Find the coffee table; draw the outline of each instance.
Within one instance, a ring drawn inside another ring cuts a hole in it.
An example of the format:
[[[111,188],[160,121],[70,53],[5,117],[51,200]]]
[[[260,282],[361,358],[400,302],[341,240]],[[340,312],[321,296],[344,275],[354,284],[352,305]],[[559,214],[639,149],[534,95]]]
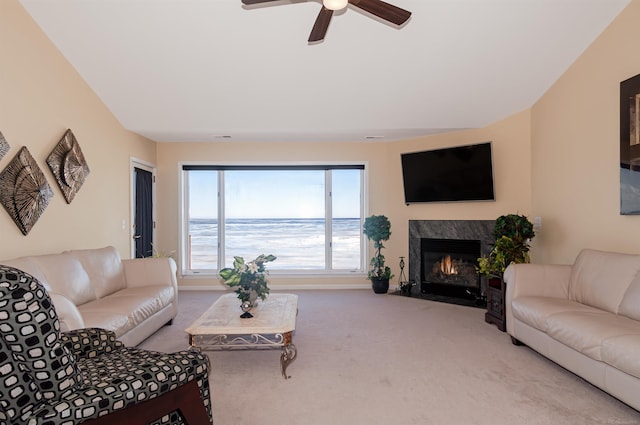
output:
[[[239,299],[233,294],[224,294],[211,307],[186,329],[191,347],[202,350],[268,349],[281,348],[282,352],[280,360],[282,376],[286,379],[290,378],[286,373],[287,366],[297,357],[297,349],[292,341],[296,325],[297,307],[298,296],[291,294],[270,294],[265,301],[259,300],[257,306],[250,311],[254,318],[240,318],[241,311]]]

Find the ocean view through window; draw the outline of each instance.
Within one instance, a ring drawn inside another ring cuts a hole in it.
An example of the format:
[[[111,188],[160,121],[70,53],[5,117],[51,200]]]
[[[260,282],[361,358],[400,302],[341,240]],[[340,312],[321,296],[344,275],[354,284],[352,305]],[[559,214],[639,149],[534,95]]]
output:
[[[364,268],[362,234],[364,165],[284,166],[236,166],[184,165],[183,170],[183,271],[188,274],[216,274],[218,270],[232,264],[234,255],[252,259],[261,254],[274,254],[278,259],[269,267],[272,272],[330,273],[341,272],[362,272]]]

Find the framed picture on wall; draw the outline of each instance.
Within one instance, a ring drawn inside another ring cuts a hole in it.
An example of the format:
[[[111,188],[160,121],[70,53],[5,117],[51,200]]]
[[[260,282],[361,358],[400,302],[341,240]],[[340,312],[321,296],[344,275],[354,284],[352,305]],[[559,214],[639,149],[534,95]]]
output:
[[[640,75],[637,75],[620,83],[620,215],[640,214]]]

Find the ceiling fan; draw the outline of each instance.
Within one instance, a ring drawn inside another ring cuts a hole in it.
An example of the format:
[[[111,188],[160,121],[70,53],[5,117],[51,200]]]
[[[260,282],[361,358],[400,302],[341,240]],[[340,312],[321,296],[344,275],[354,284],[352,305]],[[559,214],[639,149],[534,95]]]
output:
[[[340,10],[346,7],[349,3],[384,20],[399,26],[405,23],[411,15],[411,12],[385,2],[381,0],[323,0],[323,5],[317,17],[308,40],[310,42],[314,42],[323,40],[327,31],[334,11]],[[242,4],[249,5],[277,1],[279,0],[242,0]]]

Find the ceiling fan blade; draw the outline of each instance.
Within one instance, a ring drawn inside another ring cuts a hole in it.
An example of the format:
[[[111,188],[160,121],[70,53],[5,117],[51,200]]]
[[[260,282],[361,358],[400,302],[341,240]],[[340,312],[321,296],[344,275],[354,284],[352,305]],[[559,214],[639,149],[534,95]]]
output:
[[[279,0],[242,0],[242,3],[246,5],[249,5],[263,3],[277,1]]]
[[[325,36],[327,31],[333,14],[333,10],[328,9],[323,6],[319,13],[315,22],[308,40],[309,42],[313,42],[323,40]]]
[[[411,15],[411,12],[385,2],[381,0],[349,0],[349,3],[374,15],[380,18],[393,23],[397,25],[401,25],[408,20]]]

